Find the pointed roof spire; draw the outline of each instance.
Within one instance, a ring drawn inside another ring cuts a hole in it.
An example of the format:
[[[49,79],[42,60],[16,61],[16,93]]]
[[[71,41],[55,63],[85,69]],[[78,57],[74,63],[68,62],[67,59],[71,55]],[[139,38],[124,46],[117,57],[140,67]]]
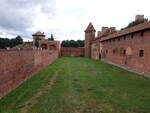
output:
[[[85,31],[85,32],[89,32],[93,31],[96,32],[96,31],[91,22],[90,23]]]

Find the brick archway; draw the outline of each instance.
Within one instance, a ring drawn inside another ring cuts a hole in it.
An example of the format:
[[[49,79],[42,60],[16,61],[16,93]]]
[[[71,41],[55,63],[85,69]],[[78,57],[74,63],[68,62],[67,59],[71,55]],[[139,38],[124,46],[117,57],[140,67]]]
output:
[[[43,49],[47,49],[47,44],[42,44],[41,47]]]

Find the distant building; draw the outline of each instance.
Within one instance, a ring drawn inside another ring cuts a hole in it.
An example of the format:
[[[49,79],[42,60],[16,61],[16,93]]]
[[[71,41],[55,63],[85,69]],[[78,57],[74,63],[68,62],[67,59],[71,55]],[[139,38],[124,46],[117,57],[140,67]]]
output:
[[[46,35],[45,35],[43,31],[43,33],[41,32],[37,32],[31,36],[33,36],[33,46],[35,46],[35,40],[38,36],[39,40],[40,38],[39,43],[39,48],[43,49],[44,50],[60,50],[60,41],[50,41],[45,39]]]

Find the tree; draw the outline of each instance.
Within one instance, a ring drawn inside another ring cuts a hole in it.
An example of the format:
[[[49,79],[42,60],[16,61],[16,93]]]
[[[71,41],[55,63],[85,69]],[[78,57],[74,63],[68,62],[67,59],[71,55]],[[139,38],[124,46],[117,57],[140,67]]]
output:
[[[15,40],[17,45],[22,44],[23,44],[23,38],[22,40],[21,36],[17,36]]]
[[[84,47],[84,40],[77,40],[77,42],[79,45],[79,47]]]
[[[145,18],[145,19],[140,20],[136,20],[129,23],[127,27],[120,29],[122,30],[135,26],[139,24],[141,24],[148,21],[149,20]]]
[[[54,41],[54,38],[52,33],[50,38],[47,39],[50,41]]]
[[[76,40],[78,41],[70,40],[64,40],[63,42],[62,40],[61,47],[73,47],[77,48],[80,47],[84,47],[84,40]]]
[[[16,36],[18,37],[10,39],[6,38],[0,38],[0,49],[6,49],[7,47],[11,47],[11,48],[16,46],[20,44],[23,44],[23,38],[22,40],[21,36]]]
[[[20,44],[23,44],[23,38],[22,40],[21,36],[17,36],[16,38],[10,40],[10,46],[11,48]]]
[[[38,36],[36,37],[35,37],[34,41],[35,39],[35,45],[38,49],[39,45],[39,41],[41,40]]]

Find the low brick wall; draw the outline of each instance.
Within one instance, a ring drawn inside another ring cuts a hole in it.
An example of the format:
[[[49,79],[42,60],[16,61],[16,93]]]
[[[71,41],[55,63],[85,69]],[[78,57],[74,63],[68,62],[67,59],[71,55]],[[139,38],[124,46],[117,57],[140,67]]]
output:
[[[40,51],[36,51],[30,50],[32,51],[0,51],[0,96],[2,96],[6,94],[18,86],[25,81],[34,74],[43,68],[50,64],[59,57],[59,52],[57,51],[46,51],[48,50]]]
[[[84,48],[63,48],[65,47],[61,48],[61,56],[72,56],[83,57],[84,55]]]

